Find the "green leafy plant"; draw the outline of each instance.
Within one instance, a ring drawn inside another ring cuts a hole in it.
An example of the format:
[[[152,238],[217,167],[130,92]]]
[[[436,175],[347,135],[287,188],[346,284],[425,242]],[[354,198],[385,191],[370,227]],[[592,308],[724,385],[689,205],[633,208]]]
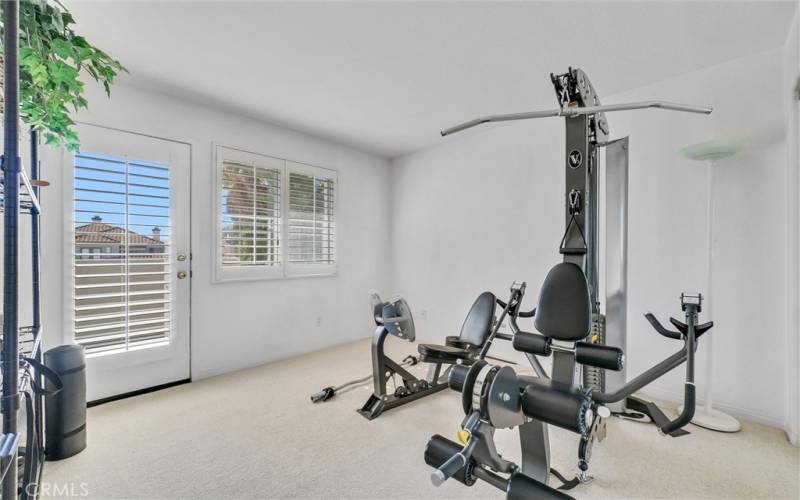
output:
[[[91,44],[73,30],[74,18],[60,2],[45,0],[21,0],[20,5],[20,49],[19,53],[20,71],[20,112],[22,120],[33,130],[39,131],[48,144],[74,150],[79,148],[79,138],[73,127],[72,113],[87,106],[81,75],[87,75],[103,85],[108,96],[115,78],[120,71],[126,71],[122,64]]]

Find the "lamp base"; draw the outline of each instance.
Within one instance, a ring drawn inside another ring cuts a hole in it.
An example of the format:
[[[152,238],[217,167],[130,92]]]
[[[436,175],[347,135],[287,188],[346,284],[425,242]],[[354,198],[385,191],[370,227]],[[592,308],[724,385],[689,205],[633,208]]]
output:
[[[721,411],[704,407],[696,408],[694,416],[691,423],[700,427],[719,432],[733,433],[741,431],[741,424],[737,419]],[[684,408],[681,404],[676,410],[680,414]]]

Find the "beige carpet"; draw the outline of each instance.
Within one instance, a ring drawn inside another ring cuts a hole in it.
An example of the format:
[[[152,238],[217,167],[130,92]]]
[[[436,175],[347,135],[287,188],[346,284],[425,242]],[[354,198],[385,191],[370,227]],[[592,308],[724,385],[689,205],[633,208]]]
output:
[[[462,417],[456,392],[446,391],[391,411],[371,423],[354,412],[370,394],[368,388],[357,388],[323,404],[311,405],[309,395],[322,387],[369,373],[369,342],[363,341],[304,356],[96,407],[89,410],[89,446],[83,453],[64,461],[47,463],[44,473],[43,497],[63,497],[65,491],[97,498],[503,498],[503,493],[482,482],[471,488],[452,481],[439,488],[431,486],[422,456],[426,440],[434,433],[453,436]],[[610,419],[608,438],[595,447],[592,462],[593,483],[572,490],[577,498],[800,498],[800,450],[789,446],[781,430],[744,422],[743,432],[729,436],[691,427],[691,435],[676,439],[661,437],[652,426]],[[575,470],[577,435],[551,429],[553,466],[566,473]],[[509,457],[518,458],[518,445],[513,431],[498,432],[498,447]],[[408,343],[392,346],[410,352]]]

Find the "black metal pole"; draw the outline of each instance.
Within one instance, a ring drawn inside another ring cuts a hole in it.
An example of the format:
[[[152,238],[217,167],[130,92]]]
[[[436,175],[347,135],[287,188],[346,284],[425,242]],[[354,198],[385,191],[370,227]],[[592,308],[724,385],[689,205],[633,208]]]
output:
[[[18,299],[18,255],[20,164],[18,147],[19,95],[18,35],[19,23],[19,6],[16,0],[2,0],[4,40],[4,144],[3,167],[4,197],[4,239],[3,322],[2,367],[2,411],[3,433],[17,433],[17,420],[19,404],[18,388],[19,378]],[[16,455],[9,458],[8,470],[2,484],[2,498],[8,500],[18,497],[17,484],[18,471]]]
[[[40,284],[40,213],[32,211],[31,215],[32,241],[32,285],[33,331],[34,335],[40,335],[41,321]],[[31,178],[37,182],[40,177],[38,146],[38,133],[34,130],[30,130],[30,146]],[[34,183],[33,188],[34,196],[40,200],[40,188]],[[36,352],[31,354],[35,356]]]
[[[43,352],[41,320],[40,230],[40,211],[31,210],[31,242],[32,264],[32,291],[34,350],[30,355],[40,363],[43,363]],[[30,477],[33,484],[38,484],[41,472],[42,463],[44,459],[44,441],[43,396],[39,394],[34,394],[34,415],[33,422],[27,422],[27,425],[34,425],[34,442],[26,445],[32,458],[33,470]],[[38,134],[36,130],[30,129],[30,148],[31,176],[34,181],[40,181],[40,172],[38,142]],[[44,383],[43,377],[38,371],[31,374],[38,386],[43,387]],[[37,494],[28,491],[29,484],[23,485],[25,498],[36,498]],[[39,200],[40,188],[33,183],[33,194]]]

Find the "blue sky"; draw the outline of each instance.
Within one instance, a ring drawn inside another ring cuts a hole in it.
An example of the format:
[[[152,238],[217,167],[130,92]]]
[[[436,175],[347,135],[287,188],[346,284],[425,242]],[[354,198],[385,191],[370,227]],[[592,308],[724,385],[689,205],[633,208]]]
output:
[[[74,185],[75,209],[74,218],[76,227],[90,223],[93,216],[99,215],[104,223],[125,227],[127,213],[128,230],[151,236],[154,227],[158,226],[161,230],[162,240],[168,240],[170,233],[170,173],[167,165],[131,159],[117,158],[85,152],[75,155],[75,174]],[[127,169],[127,200],[126,197],[126,167]]]

